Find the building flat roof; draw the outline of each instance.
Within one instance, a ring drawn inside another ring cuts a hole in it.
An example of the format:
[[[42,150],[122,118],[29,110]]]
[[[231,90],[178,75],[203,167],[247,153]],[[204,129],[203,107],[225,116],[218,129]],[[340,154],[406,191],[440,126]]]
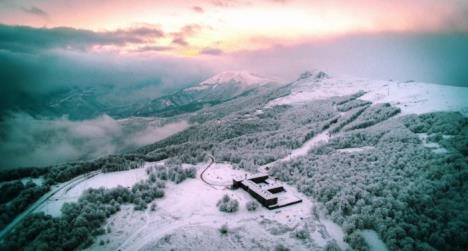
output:
[[[263,189],[255,183],[250,180],[244,180],[242,182],[244,186],[248,187],[248,189],[252,191],[266,199],[268,199],[266,200],[277,198],[272,193],[268,191]]]

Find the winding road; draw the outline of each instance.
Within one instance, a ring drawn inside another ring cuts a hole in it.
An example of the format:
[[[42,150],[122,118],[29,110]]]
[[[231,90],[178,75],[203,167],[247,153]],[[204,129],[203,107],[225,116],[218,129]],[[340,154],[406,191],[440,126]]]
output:
[[[64,189],[68,191],[80,183],[97,175],[101,173],[101,169],[96,171],[90,172],[76,177],[68,181],[58,185],[58,186],[44,195],[40,198],[27,209],[20,214],[1,231],[0,232],[0,240],[3,240],[4,237],[19,224],[28,216],[41,206],[53,196]]]
[[[211,181],[206,180],[204,176],[206,171],[210,168],[215,161],[215,160],[214,156],[210,155],[209,154],[210,162],[201,173],[200,175],[200,179],[205,183],[209,185],[213,188],[215,189],[222,190],[227,189],[233,183],[226,184],[222,184],[210,182]]]

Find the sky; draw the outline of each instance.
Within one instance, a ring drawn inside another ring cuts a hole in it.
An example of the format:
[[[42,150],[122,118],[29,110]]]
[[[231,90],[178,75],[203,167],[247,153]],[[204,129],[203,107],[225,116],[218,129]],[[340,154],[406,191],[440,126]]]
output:
[[[61,42],[69,42],[63,45],[67,48],[80,48],[84,45],[87,49],[102,51],[108,50],[123,53],[147,51],[153,51],[175,55],[195,56],[202,54],[217,54],[248,50],[264,49],[277,45],[286,46],[353,33],[414,32],[452,33],[453,32],[468,32],[468,2],[461,0],[415,0],[411,1],[369,0],[328,1],[298,0],[219,0],[197,1],[176,0],[168,1],[148,1],[102,0],[98,1],[82,0],[1,0],[0,5],[0,23],[8,25],[19,25],[45,29],[50,33],[65,36]],[[69,30],[53,30],[57,27],[69,27]]]

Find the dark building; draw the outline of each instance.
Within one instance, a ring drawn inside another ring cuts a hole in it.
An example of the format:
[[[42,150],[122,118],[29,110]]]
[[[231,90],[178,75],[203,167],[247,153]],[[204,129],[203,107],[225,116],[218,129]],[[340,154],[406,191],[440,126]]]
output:
[[[302,202],[302,200],[287,193],[287,192],[281,184],[274,179],[270,178],[268,174],[256,174],[248,177],[242,178],[237,178],[233,179],[233,188],[237,188],[241,187],[255,198],[260,203],[264,206],[269,209],[274,209],[298,203]]]

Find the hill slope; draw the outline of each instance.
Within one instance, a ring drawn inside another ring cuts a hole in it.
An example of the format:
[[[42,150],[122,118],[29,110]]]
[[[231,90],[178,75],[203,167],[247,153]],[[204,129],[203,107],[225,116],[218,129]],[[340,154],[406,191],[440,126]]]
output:
[[[260,77],[244,71],[238,72],[223,72],[212,77],[192,87],[183,89],[171,95],[164,96],[153,100],[142,107],[136,109],[134,115],[139,116],[143,116],[154,115],[166,117],[184,113],[196,111],[205,107],[225,102],[229,100],[255,91],[258,87],[263,86],[274,85],[275,82],[266,78]]]

